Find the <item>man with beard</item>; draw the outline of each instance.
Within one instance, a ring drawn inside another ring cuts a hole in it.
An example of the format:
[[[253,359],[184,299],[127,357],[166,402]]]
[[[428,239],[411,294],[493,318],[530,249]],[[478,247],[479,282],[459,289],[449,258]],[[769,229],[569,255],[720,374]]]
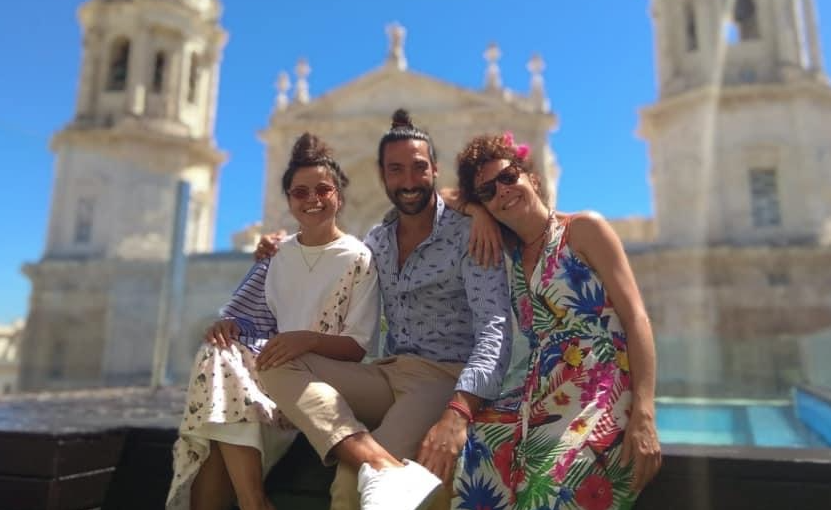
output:
[[[375,258],[388,327],[384,358],[368,364],[344,362],[308,354],[260,373],[269,395],[290,421],[304,433],[325,464],[339,461],[336,477],[331,489],[332,509],[423,509],[434,498],[432,509],[449,508],[449,486],[460,450],[467,439],[467,426],[483,400],[497,398],[510,358],[510,308],[505,271],[497,267],[481,268],[468,255],[470,219],[446,207],[435,188],[437,173],[435,148],[427,132],[414,127],[406,111],[398,109],[393,116],[392,128],[380,139],[377,161],[385,190],[394,207],[364,240]],[[260,256],[274,251],[273,245],[258,249]]]

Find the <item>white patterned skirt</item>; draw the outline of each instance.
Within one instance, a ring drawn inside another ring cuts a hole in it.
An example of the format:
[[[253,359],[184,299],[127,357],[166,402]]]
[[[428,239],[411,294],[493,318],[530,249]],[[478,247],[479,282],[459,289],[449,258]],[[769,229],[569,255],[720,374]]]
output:
[[[179,437],[173,447],[173,463],[174,473],[166,505],[167,510],[189,510],[191,485],[210,451],[210,440],[251,447],[260,450],[264,476],[285,453],[299,433],[282,415],[264,391],[255,366],[255,357],[251,350],[234,341],[226,350],[205,343],[198,351],[191,372],[183,418],[179,428]]]

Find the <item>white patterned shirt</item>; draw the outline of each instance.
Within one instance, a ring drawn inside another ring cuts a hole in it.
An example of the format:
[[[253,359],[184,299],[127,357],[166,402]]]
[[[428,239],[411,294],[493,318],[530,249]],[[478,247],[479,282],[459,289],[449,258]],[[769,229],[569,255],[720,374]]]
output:
[[[385,355],[412,354],[436,361],[466,363],[456,387],[456,391],[465,391],[486,399],[497,398],[510,360],[511,338],[511,311],[505,266],[486,269],[478,266],[468,253],[470,219],[446,207],[442,199],[438,197],[432,233],[410,254],[399,271],[397,235],[398,212],[394,209],[385,216],[382,224],[373,228],[364,241],[371,251],[377,267],[385,316],[389,327],[386,337]]]

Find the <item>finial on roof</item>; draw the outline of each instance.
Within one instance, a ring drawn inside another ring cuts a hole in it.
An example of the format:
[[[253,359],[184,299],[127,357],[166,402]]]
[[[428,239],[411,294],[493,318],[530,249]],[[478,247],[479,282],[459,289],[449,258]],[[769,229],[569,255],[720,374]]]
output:
[[[289,102],[288,92],[291,85],[289,76],[287,72],[281,71],[278,76],[275,86],[278,92],[276,99],[276,109],[279,111],[283,111],[287,109]]]
[[[545,95],[544,84],[542,73],[545,69],[545,62],[539,54],[534,54],[527,64],[527,68],[531,75],[530,97],[536,106],[543,111],[549,111],[549,102]]]
[[[406,35],[406,29],[400,23],[395,22],[386,26],[386,31],[389,38],[389,48],[387,58],[387,64],[393,66],[402,71],[407,69],[407,61],[404,52],[404,42]]]
[[[500,69],[498,63],[498,61],[502,55],[499,47],[495,42],[491,42],[488,46],[483,55],[485,59],[488,63],[486,71],[486,78],[485,89],[491,91],[496,91],[502,88]]]
[[[298,103],[305,104],[309,102],[309,87],[307,78],[311,71],[311,68],[306,59],[301,57],[298,61],[295,67],[296,80],[295,87],[294,100]]]

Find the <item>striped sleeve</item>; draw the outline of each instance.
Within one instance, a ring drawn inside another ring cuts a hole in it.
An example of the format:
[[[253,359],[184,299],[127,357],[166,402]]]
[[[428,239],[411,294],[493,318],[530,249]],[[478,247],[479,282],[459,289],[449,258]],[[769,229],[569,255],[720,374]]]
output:
[[[222,319],[234,319],[240,330],[239,342],[256,352],[260,350],[270,338],[278,332],[277,321],[267,305],[265,294],[265,283],[270,259],[264,259],[254,264],[233,294],[229,302],[221,308],[219,314]]]
[[[467,299],[473,315],[473,328],[475,336],[473,349],[461,373],[456,387],[456,391],[465,391],[486,399],[495,399],[499,395],[503,380],[511,358],[512,331],[510,298],[504,260],[501,265],[488,268],[479,267],[468,253],[462,257],[461,265]],[[466,242],[461,246],[467,246]]]

